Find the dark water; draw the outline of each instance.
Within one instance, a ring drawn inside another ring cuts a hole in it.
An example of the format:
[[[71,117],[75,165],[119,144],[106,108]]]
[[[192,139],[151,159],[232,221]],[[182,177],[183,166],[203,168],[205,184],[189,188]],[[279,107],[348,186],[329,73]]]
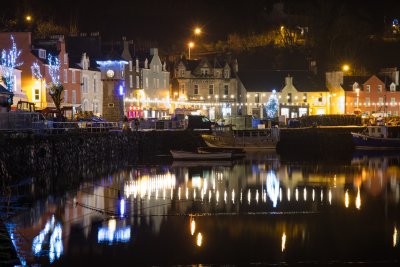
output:
[[[245,159],[233,162],[176,162],[169,164],[134,166],[91,182],[83,181],[78,190],[70,190],[63,195],[51,196],[35,202],[29,212],[25,212],[13,218],[14,227],[13,232],[20,257],[29,264],[76,266],[110,266],[218,264],[261,264],[301,264],[306,265],[359,263],[386,264],[397,264],[400,259],[400,155],[357,155],[351,161],[339,163],[301,162],[284,162],[275,153],[250,153]]]

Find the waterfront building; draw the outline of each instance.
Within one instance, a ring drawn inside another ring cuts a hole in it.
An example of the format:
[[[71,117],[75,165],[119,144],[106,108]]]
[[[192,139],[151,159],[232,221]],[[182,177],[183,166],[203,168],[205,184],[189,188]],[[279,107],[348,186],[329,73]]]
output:
[[[80,79],[80,70],[69,65],[69,59],[68,54],[65,49],[65,44],[63,36],[56,36],[51,39],[32,41],[32,37],[30,32],[2,32],[0,35],[0,50],[9,48],[11,43],[11,35],[13,36],[17,47],[21,52],[19,59],[23,63],[19,68],[21,71],[21,85],[22,91],[27,95],[27,100],[34,103],[37,109],[43,109],[47,107],[55,107],[47,89],[46,84],[51,80],[49,71],[48,58],[49,54],[58,58],[60,65],[60,80],[65,89],[63,97],[63,107],[70,107],[73,111],[80,106]],[[36,63],[41,74],[42,79],[33,78],[31,66]]]
[[[331,104],[329,91],[323,80],[312,71],[304,70],[244,70],[238,72],[239,82],[239,87],[241,99],[239,108],[241,115],[252,115],[261,119],[266,118],[265,106],[274,89],[277,94],[279,102],[279,107],[278,114],[290,118],[296,118],[305,115],[318,115],[329,114]]]
[[[219,58],[215,57],[209,59],[205,57],[201,59],[189,60],[184,58],[178,61],[175,65],[173,79],[174,80],[172,89],[173,99],[176,103],[175,108],[183,109],[188,111],[206,115],[212,120],[216,120],[237,114],[238,102],[239,97],[238,92],[238,81],[236,75],[238,71],[238,64],[237,60],[230,60],[227,58]]]

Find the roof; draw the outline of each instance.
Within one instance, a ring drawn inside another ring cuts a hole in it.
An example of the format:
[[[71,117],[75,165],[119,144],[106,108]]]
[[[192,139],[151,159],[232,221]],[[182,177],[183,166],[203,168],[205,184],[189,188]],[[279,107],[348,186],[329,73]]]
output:
[[[304,70],[242,70],[238,72],[238,76],[244,86],[248,92],[272,92],[272,90],[281,91],[285,86],[285,78],[289,76],[293,78],[293,86],[300,92],[315,92],[328,91],[327,87],[323,79],[319,76],[310,71]]]
[[[344,91],[353,91],[353,86],[356,81],[360,86],[364,84],[370,77],[371,76],[344,76],[343,79],[342,88],[343,86]]]

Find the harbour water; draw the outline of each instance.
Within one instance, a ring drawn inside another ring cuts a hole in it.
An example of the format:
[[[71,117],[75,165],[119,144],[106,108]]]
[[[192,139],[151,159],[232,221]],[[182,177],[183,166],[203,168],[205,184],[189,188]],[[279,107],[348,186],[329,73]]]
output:
[[[82,181],[78,187],[59,194],[52,194],[34,200],[29,209],[14,216],[9,224],[22,263],[61,266],[191,265],[249,264],[269,265],[274,264],[332,264],[365,263],[379,266],[400,263],[400,155],[355,155],[350,159],[334,163],[330,161],[288,161],[271,152],[254,152],[237,161],[195,162],[171,162],[167,159],[160,159],[157,163],[133,165],[106,176],[90,181]],[[20,192],[33,195],[38,186],[33,183],[19,188]]]

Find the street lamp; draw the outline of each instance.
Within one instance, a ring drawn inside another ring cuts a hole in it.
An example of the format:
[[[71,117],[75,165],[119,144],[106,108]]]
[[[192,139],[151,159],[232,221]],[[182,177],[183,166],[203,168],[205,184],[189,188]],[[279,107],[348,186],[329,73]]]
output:
[[[194,43],[193,42],[189,42],[188,44],[189,52],[188,57],[190,61],[191,49],[192,48],[194,47]]]
[[[201,28],[197,27],[194,29],[194,34],[196,35],[200,35],[202,32]]]
[[[25,18],[25,19],[27,22],[31,22],[32,18],[30,15],[27,15]]]

